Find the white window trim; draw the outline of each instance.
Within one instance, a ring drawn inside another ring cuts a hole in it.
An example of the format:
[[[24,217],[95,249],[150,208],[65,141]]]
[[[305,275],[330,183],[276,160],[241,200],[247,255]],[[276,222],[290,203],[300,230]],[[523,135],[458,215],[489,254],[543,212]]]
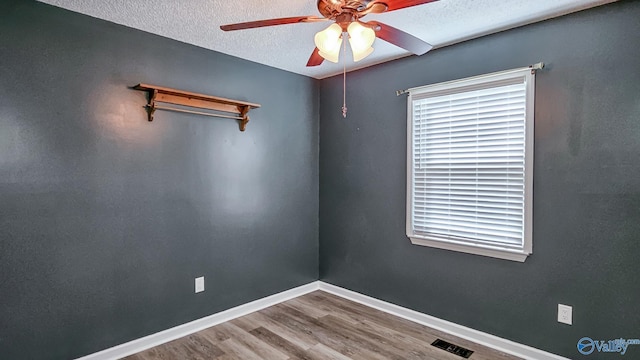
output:
[[[527,67],[483,75],[425,86],[408,89],[407,114],[407,189],[406,212],[406,233],[413,244],[473,254],[522,262],[532,253],[533,199],[534,126],[535,101],[535,68]],[[474,87],[489,82],[500,82],[524,77],[526,84],[525,152],[524,223],[523,248],[516,250],[498,247],[491,247],[484,244],[476,244],[466,241],[458,242],[450,238],[434,236],[422,236],[413,233],[412,219],[413,141],[413,113],[412,104],[415,97],[438,94],[442,95],[452,92],[456,92],[463,88],[470,90]]]

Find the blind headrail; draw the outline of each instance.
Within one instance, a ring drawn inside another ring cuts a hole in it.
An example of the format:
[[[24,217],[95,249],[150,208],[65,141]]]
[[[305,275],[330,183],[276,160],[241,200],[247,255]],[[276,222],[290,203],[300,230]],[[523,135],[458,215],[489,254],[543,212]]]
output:
[[[529,70],[533,73],[537,70],[544,69],[544,62],[539,62],[525,67],[508,70],[491,73],[469,78],[463,79],[463,80],[467,80],[479,78],[501,74],[506,74],[515,72],[519,72]],[[411,93],[411,92],[423,89],[433,85],[426,85],[424,86],[416,87],[403,90],[396,90],[396,96],[398,96]],[[440,83],[445,84],[453,83],[461,81],[461,80],[454,80],[448,82]]]

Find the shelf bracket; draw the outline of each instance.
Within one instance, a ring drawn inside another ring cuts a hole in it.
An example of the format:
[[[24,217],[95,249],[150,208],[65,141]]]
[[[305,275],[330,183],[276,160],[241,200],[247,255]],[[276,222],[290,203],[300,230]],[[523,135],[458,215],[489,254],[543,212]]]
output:
[[[153,121],[155,111],[156,111],[155,103],[155,99],[157,96],[158,91],[154,89],[149,91],[149,101],[147,106],[148,117],[148,121],[151,122]]]
[[[175,89],[145,84],[137,84],[134,89],[148,92],[149,99],[146,106],[148,114],[148,121],[154,121],[155,110],[165,110],[207,116],[236,119],[240,121],[240,131],[245,131],[249,118],[248,111],[261,105],[252,103],[179,90]],[[161,105],[163,104],[179,105],[179,107]]]
[[[240,117],[243,118],[239,121],[241,121],[240,126],[240,131],[244,131],[246,130],[246,126],[250,120],[248,114],[250,107],[248,106],[238,106]]]

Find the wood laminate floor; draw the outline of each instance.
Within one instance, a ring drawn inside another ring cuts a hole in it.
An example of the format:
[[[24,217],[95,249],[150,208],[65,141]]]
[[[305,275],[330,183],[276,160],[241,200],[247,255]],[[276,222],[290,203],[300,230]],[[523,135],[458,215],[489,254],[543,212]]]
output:
[[[373,360],[402,359],[457,360],[463,358],[432,346],[432,342],[438,338],[474,351],[469,360],[509,360],[517,358],[418,324],[321,291],[316,291],[173,341],[125,358],[129,360],[182,359],[213,359],[220,360],[235,359],[252,360],[323,359],[346,360],[350,359]]]

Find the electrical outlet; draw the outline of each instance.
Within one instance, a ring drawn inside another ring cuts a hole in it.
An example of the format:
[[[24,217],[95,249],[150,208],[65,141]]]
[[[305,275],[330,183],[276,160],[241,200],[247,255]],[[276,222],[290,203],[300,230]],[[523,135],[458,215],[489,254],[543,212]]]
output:
[[[572,325],[572,307],[567,305],[559,304],[558,305],[558,322],[563,323],[570,325]]]
[[[204,276],[202,277],[195,278],[195,293],[203,292],[205,289]]]

